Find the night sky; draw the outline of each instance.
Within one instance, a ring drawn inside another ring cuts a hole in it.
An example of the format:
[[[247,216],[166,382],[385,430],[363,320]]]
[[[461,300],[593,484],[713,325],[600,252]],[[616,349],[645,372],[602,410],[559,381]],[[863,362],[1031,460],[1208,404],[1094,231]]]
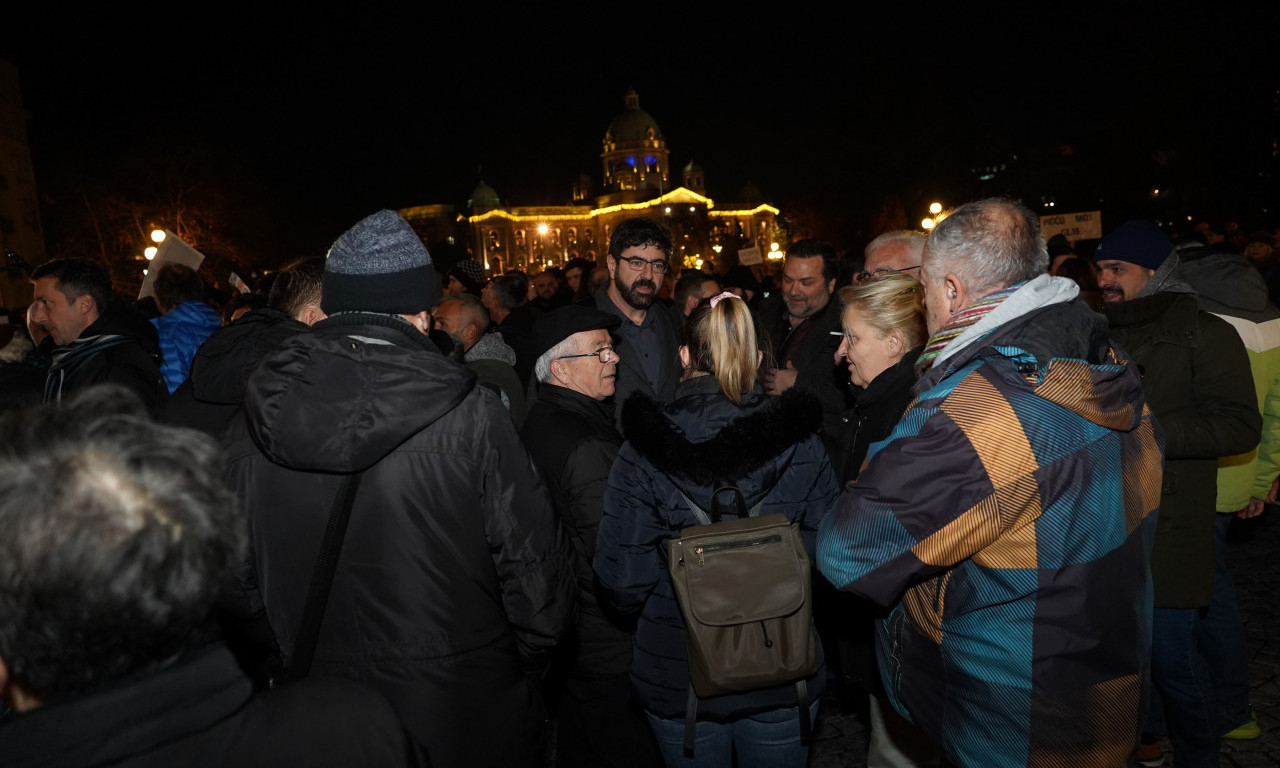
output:
[[[1164,2],[1115,15],[1084,8],[936,13],[910,8],[898,19],[878,12],[843,25],[823,16],[795,17],[782,5],[757,13],[735,5],[691,14],[682,6],[638,5],[632,15],[544,11],[519,17],[434,10],[406,16],[252,17],[131,18],[32,19],[0,27],[0,56],[19,68],[40,192],[80,173],[121,174],[111,161],[196,145],[206,157],[210,183],[224,184],[235,202],[237,226],[272,261],[322,251],[345,227],[377,208],[448,202],[461,207],[478,180],[477,168],[508,205],[563,204],[578,172],[600,179],[600,140],[632,87],[667,138],[674,175],[691,158],[703,165],[711,197],[731,202],[750,181],[774,204],[803,212],[840,246],[860,246],[876,201],[892,193],[918,221],[916,205],[935,196],[950,205],[990,192],[1055,193],[1073,207],[1129,208],[1170,164],[1234,192],[1201,194],[1238,207],[1266,162],[1266,146],[1278,133],[1275,92],[1280,89],[1279,24],[1273,7],[1266,17],[1183,9]],[[1051,176],[977,186],[967,168],[1012,157],[1051,164],[1062,146],[1071,146],[1075,175],[1070,184]]]

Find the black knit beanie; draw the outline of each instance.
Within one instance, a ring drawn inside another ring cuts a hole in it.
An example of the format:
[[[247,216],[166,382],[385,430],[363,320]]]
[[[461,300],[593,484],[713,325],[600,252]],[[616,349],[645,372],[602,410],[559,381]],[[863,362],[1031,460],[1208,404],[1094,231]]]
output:
[[[412,314],[429,309],[438,303],[440,295],[438,279],[427,251],[409,224],[392,210],[382,210],[363,219],[340,236],[329,250],[325,262],[321,307],[327,314],[349,311],[365,311],[392,314]]]

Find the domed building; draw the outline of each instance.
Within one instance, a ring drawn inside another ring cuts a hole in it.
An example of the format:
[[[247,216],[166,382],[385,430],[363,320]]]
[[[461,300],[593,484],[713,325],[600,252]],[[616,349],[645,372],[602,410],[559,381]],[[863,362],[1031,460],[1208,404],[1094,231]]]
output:
[[[609,123],[602,141],[602,182],[592,204],[592,179],[584,173],[574,176],[569,205],[503,206],[498,193],[481,180],[471,194],[465,214],[454,214],[452,206],[426,205],[399,211],[431,247],[430,238],[443,230],[465,223],[471,256],[482,262],[492,276],[517,267],[533,273],[581,257],[603,264],[612,228],[622,219],[646,215],[663,222],[671,231],[675,248],[673,267],[697,266],[710,270],[750,262],[776,250],[778,209],[758,199],[750,205],[717,203],[707,196],[703,167],[691,160],[683,168],[681,185],[672,186],[666,140],[654,117],[640,107],[639,96],[633,89],[625,95],[623,110]]]

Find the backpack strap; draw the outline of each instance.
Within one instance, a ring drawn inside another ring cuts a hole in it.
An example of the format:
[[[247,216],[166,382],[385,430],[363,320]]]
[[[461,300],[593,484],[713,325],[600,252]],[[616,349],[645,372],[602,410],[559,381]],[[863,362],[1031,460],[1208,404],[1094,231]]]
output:
[[[687,694],[685,728],[683,750],[685,758],[693,758],[696,738],[696,716],[698,699],[691,682]]]
[[[709,525],[715,522],[720,522],[723,514],[727,512],[739,518],[759,516],[764,507],[764,497],[747,510],[744,497],[737,485],[726,484],[718,487],[714,490],[711,498],[712,502],[712,509],[710,515],[689,498],[682,490],[677,489],[690,510],[701,525]],[[721,492],[730,491],[734,493],[735,497],[732,510],[726,510],[718,502]]]
[[[314,566],[306,600],[292,655],[279,681],[272,680],[272,687],[284,682],[299,680],[308,676],[312,661],[350,515],[363,471],[343,477],[335,496],[321,544],[321,549]]]

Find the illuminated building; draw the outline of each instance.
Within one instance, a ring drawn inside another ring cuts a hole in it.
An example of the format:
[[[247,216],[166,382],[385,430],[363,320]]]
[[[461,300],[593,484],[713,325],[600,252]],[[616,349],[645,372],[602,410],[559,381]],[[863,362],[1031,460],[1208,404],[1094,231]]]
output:
[[[778,209],[761,201],[719,205],[706,195],[703,168],[692,161],[683,167],[680,185],[672,185],[666,141],[655,120],[639,106],[639,96],[633,90],[626,95],[624,110],[611,122],[602,140],[602,190],[592,199],[590,178],[582,175],[572,187],[570,202],[562,205],[503,206],[495,190],[481,180],[468,201],[466,215],[454,215],[452,207],[436,205],[407,208],[399,211],[427,242],[456,224],[465,225],[471,253],[493,275],[514,267],[534,272],[546,266],[561,266],[575,256],[602,263],[612,229],[622,219],[645,215],[662,221],[672,232],[676,262],[695,267],[701,258],[706,269],[733,265],[738,249],[756,246],[765,254],[779,237],[776,231]]]

